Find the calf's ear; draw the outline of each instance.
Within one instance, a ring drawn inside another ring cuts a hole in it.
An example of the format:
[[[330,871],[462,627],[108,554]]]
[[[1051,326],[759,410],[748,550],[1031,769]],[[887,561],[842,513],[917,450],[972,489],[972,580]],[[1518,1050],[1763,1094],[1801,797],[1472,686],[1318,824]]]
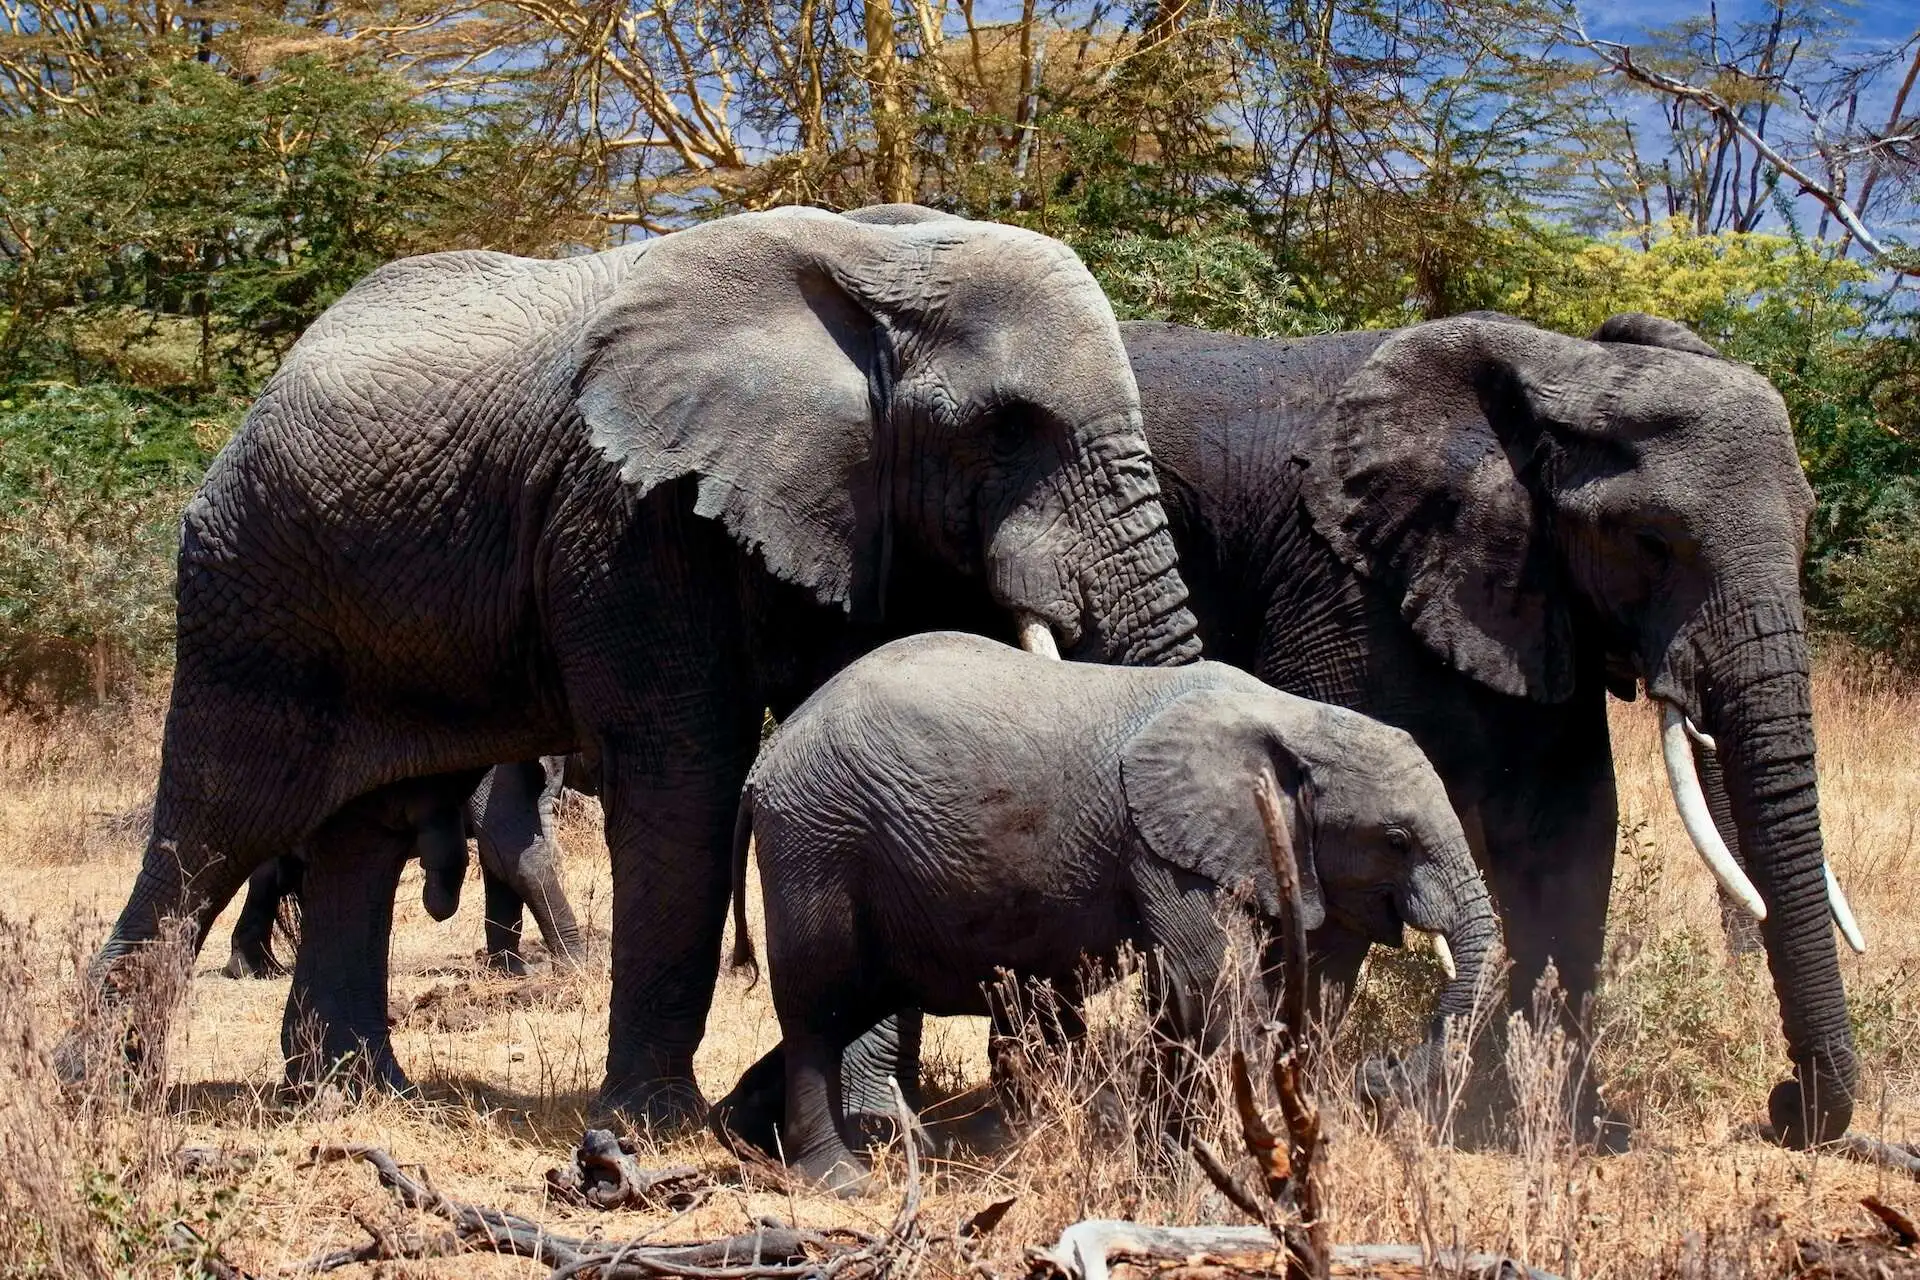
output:
[[[1126,743],[1121,756],[1122,785],[1131,822],[1150,851],[1162,860],[1227,888],[1245,884],[1258,911],[1270,921],[1280,918],[1279,888],[1254,790],[1261,773],[1270,769],[1285,798],[1289,850],[1300,880],[1304,928],[1315,929],[1325,921],[1325,900],[1313,854],[1311,780],[1302,762],[1279,738],[1271,721],[1248,707],[1244,692],[1202,688],[1185,694],[1163,707]]]

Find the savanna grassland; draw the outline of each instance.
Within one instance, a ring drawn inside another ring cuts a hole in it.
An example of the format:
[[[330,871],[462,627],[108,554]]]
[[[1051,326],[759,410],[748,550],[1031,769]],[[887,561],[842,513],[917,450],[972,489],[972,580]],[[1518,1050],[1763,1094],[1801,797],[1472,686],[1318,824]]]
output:
[[[139,813],[157,771],[159,705],[0,724],[0,858],[9,883],[0,928],[0,1275],[198,1275],[169,1250],[168,1231],[180,1220],[255,1275],[282,1275],[313,1254],[367,1240],[367,1229],[418,1225],[360,1165],[301,1167],[314,1143],[378,1143],[454,1197],[513,1210],[578,1234],[687,1238],[727,1234],[763,1212],[807,1225],[888,1223],[898,1202],[901,1161],[886,1157],[873,1195],[845,1204],[751,1178],[705,1133],[658,1144],[648,1163],[693,1163],[719,1190],[691,1213],[596,1213],[545,1201],[541,1173],[566,1161],[602,1070],[607,990],[604,945],[584,973],[512,981],[483,975],[477,880],[459,916],[437,925],[419,907],[417,869],[403,882],[392,961],[396,1048],[425,1097],[277,1101],[278,1027],[287,980],[231,981],[218,975],[237,901],[196,961],[159,1082],[126,1099],[108,1090],[63,1100],[50,1069],[50,1052],[82,997],[78,978],[132,882],[141,848]],[[1622,814],[1605,999],[1593,1023],[1607,1100],[1637,1126],[1631,1154],[1600,1159],[1571,1150],[1560,1098],[1567,1056],[1551,1035],[1511,1034],[1506,1052],[1529,1079],[1507,1154],[1455,1151],[1410,1116],[1381,1131],[1350,1106],[1339,1071],[1362,1047],[1413,1034],[1438,969],[1423,949],[1375,956],[1365,995],[1337,1036],[1321,1092],[1334,1125],[1330,1172],[1335,1239],[1501,1248],[1569,1277],[1783,1274],[1797,1239],[1869,1230],[1862,1195],[1920,1208],[1920,1188],[1874,1168],[1768,1146],[1751,1132],[1785,1063],[1769,981],[1758,956],[1728,961],[1711,884],[1672,814],[1645,705],[1613,707]],[[1814,690],[1828,848],[1872,947],[1864,958],[1841,952],[1866,1069],[1856,1127],[1894,1141],[1920,1137],[1920,925],[1911,906],[1920,865],[1920,694],[1828,662]],[[1126,1000],[1110,1000],[1087,1044],[1041,1072],[1032,1119],[995,1150],[953,1148],[926,1174],[924,1220],[945,1228],[994,1199],[1018,1198],[981,1255],[999,1276],[1022,1272],[1021,1249],[1088,1215],[1167,1223],[1234,1220],[1234,1214],[1189,1163],[1155,1148],[1148,1125],[1116,1125],[1087,1099],[1111,1082],[1131,1114],[1154,1105],[1136,1075],[1146,1037]],[[712,1097],[778,1038],[766,984],[724,973],[697,1068]],[[930,1030],[929,1077],[949,1117],[979,1110],[986,1070],[982,1024],[952,1019]],[[568,890],[604,943],[610,886],[594,803],[571,797],[562,813]],[[381,1264],[383,1276],[537,1275],[526,1261],[469,1257]],[[170,1158],[181,1145],[219,1147],[236,1160],[210,1175],[182,1176]],[[935,1248],[915,1264],[929,1274],[962,1275],[966,1264]],[[1216,1088],[1197,1093],[1224,1135],[1229,1116]],[[179,975],[161,972],[145,998],[157,1010]]]

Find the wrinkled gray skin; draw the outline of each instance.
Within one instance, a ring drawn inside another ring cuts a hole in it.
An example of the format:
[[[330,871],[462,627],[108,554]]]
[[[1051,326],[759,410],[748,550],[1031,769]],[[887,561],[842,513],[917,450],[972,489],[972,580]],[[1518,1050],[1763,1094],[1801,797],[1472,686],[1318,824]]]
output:
[[[749,777],[734,842],[736,964],[752,957],[744,907],[748,834],[758,850],[773,997],[785,1044],[786,1095],[783,1149],[790,1164],[845,1189],[860,1182],[841,1101],[842,1050],[883,1016],[908,1004],[941,1015],[993,1013],[984,990],[1003,967],[1023,980],[1045,980],[1077,1005],[1084,956],[1109,962],[1128,943],[1156,957],[1149,971],[1166,1032],[1204,1043],[1207,1006],[1225,951],[1217,910],[1221,891],[1242,888],[1260,920],[1277,923],[1281,896],[1252,788],[1270,770],[1284,795],[1307,928],[1335,923],[1371,937],[1398,939],[1403,922],[1450,938],[1460,973],[1440,999],[1439,1018],[1466,1014],[1498,941],[1493,909],[1440,780],[1408,734],[1349,711],[1287,695],[1220,663],[1147,671],[1048,661],[973,635],[939,633],[893,642],[840,673],[784,723]]]
[[[789,208],[715,221],[637,246],[550,262],[468,251],[410,259],[376,271],[327,311],[298,342],[184,513],[178,582],[178,655],[150,843],[136,884],[93,970],[111,997],[122,958],[182,915],[206,928],[257,865],[306,840],[311,856],[286,1031],[301,1072],[354,1052],[373,1079],[405,1087],[386,1034],[387,941],[399,871],[414,842],[395,788],[456,806],[492,763],[585,749],[600,769],[614,892],[609,1057],[600,1102],[664,1123],[699,1111],[692,1066],[718,970],[732,817],[766,708],[788,711],[837,667],[884,637],[951,619],[1012,635],[1016,613],[1046,619],[1064,652],[1093,661],[1183,663],[1199,655],[1140,424],[1137,393],[1109,304],[1069,249],[1035,233],[904,210],[858,220]]]
[[[1462,317],[1401,330],[1271,343],[1154,324],[1125,325],[1162,488],[1208,653],[1296,693],[1352,707],[1410,730],[1445,781],[1505,918],[1515,1000],[1524,1000],[1551,957],[1573,1010],[1596,988],[1618,820],[1604,702],[1644,685],[1718,739],[1718,753],[1695,752],[1715,819],[1770,909],[1762,929],[1795,1076],[1771,1094],[1771,1121],[1789,1145],[1838,1137],[1851,1119],[1856,1062],[1825,892],[1800,573],[1811,500],[1779,394],[1750,368],[1725,360],[1679,324],[1626,314],[1579,341],[1497,316]]]
[[[426,872],[422,902],[435,920],[448,920],[457,908],[466,869],[466,839],[470,834],[477,844],[485,895],[486,954],[488,966],[515,975],[526,973],[521,944],[524,910],[531,908],[555,967],[571,968],[586,958],[586,940],[565,896],[559,872],[553,815],[572,757],[553,757],[492,768],[464,803],[455,846],[448,847],[441,814],[418,814],[414,848]],[[261,865],[248,880],[247,895],[233,933],[225,975],[232,978],[263,978],[287,973],[271,950],[272,931],[283,901],[298,903],[306,865],[303,853],[293,851]]]

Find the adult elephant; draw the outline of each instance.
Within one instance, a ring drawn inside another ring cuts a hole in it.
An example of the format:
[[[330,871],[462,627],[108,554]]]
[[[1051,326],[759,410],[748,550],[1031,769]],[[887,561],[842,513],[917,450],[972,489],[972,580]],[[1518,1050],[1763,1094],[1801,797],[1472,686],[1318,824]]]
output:
[[[423,813],[415,819],[414,849],[426,872],[422,901],[435,920],[449,919],[457,908],[467,864],[466,840],[471,834],[477,848],[484,888],[485,953],[488,967],[518,976],[526,972],[521,946],[525,912],[531,910],[555,966],[572,968],[586,959],[586,939],[568,901],[559,872],[559,849],[554,830],[554,811],[564,786],[597,795],[597,783],[575,764],[575,755],[498,765],[488,771],[457,813]],[[272,950],[272,934],[286,904],[299,909],[306,864],[305,851],[292,851],[260,865],[248,879],[246,897],[231,938],[229,959],[222,972],[230,978],[261,978],[286,974]]]
[[[386,944],[397,877],[412,840],[393,790],[426,788],[456,804],[491,763],[585,749],[599,767],[614,881],[610,1045],[601,1101],[663,1122],[700,1106],[691,1066],[717,977],[733,808],[767,707],[786,708],[901,617],[977,616],[990,603],[1003,633],[1091,660],[1154,665],[1194,659],[1199,650],[1140,424],[1137,392],[1109,305],[1070,249],[1033,232],[904,210],[857,219],[793,209],[733,217],[616,251],[548,262],[470,251],[410,259],[376,271],[327,311],[298,342],[184,513],[178,582],[178,652],[152,836],[137,882],[94,969],[110,990],[125,958],[178,916],[196,923],[196,941],[257,864],[306,840],[312,855],[285,1039],[319,1046],[308,1065],[358,1050],[376,1078],[403,1085],[385,1030]]]
[[[1857,1066],[1832,933],[1817,799],[1806,632],[1799,586],[1805,530],[1813,505],[1781,398],[1765,380],[1670,321],[1623,314],[1583,341],[1491,314],[1388,331],[1269,343],[1156,324],[1123,325],[1170,521],[1209,655],[1248,669],[1279,688],[1355,708],[1410,730],[1443,777],[1501,906],[1520,1000],[1552,959],[1573,1009],[1598,983],[1617,820],[1605,694],[1632,699],[1641,683],[1664,710],[1668,762],[1689,831],[1728,887],[1758,907],[1795,1078],[1774,1088],[1768,1109],[1779,1135],[1794,1147],[1839,1136],[1850,1123]],[[1354,938],[1347,965],[1357,969],[1365,944]]]

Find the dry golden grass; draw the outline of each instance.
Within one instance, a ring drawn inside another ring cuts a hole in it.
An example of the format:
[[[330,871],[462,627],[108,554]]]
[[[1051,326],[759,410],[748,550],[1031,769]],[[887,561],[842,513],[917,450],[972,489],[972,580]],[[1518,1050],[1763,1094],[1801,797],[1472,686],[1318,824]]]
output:
[[[138,825],[112,819],[146,802],[157,765],[158,705],[43,724],[0,718],[0,860],[9,882],[0,932],[0,1275],[171,1275],[163,1229],[183,1219],[257,1274],[276,1274],[315,1252],[365,1239],[355,1216],[386,1224],[404,1219],[362,1166],[299,1167],[314,1142],[373,1142],[428,1168],[442,1190],[586,1233],[720,1235],[765,1212],[813,1225],[888,1222],[899,1162],[883,1161],[880,1191],[852,1204],[741,1185],[732,1160],[705,1134],[673,1140],[657,1157],[709,1169],[728,1189],[682,1220],[636,1213],[600,1215],[544,1202],[541,1171],[565,1161],[603,1067],[607,987],[604,960],[577,977],[547,980],[529,1007],[474,967],[481,936],[477,882],[456,919],[436,925],[419,908],[417,871],[403,882],[393,960],[396,1013],[442,984],[473,983],[464,1018],[403,1017],[395,1047],[427,1098],[284,1106],[274,1100],[284,981],[232,982],[217,975],[237,902],[198,961],[160,1085],[136,1091],[132,1108],[99,1097],[76,1113],[56,1098],[46,1057],[75,1005],[78,969],[108,928],[139,863]],[[1613,708],[1623,827],[1610,942],[1610,982],[1597,1033],[1608,1098],[1637,1124],[1634,1152],[1601,1160],[1572,1153],[1554,1103],[1552,1039],[1517,1034],[1509,1051],[1533,1054],[1536,1092],[1519,1154],[1475,1154],[1437,1145],[1411,1117],[1377,1133],[1351,1108],[1337,1079],[1322,1091],[1337,1127],[1330,1173],[1337,1239],[1511,1248],[1536,1265],[1578,1276],[1779,1274],[1795,1237],[1864,1229],[1858,1198],[1869,1191],[1920,1208],[1920,1190],[1868,1168],[1770,1147],[1748,1134],[1785,1062],[1764,963],[1726,962],[1710,879],[1691,852],[1664,790],[1651,715],[1642,704]],[[1816,685],[1825,820],[1832,856],[1873,949],[1865,958],[1842,952],[1867,1069],[1857,1127],[1894,1140],[1920,1136],[1920,1009],[1913,997],[1920,929],[1907,910],[1920,862],[1913,797],[1920,793],[1920,695],[1824,666]],[[997,1197],[1020,1197],[987,1253],[1001,1274],[1018,1273],[1020,1244],[1048,1241],[1079,1216],[1125,1216],[1156,1222],[1233,1221],[1232,1212],[1186,1160],[1172,1159],[1095,1097],[1118,1098],[1124,1116],[1160,1104],[1137,1082],[1149,1038],[1121,1000],[1070,1057],[1038,1068],[1035,1121],[1012,1148],[933,1166],[926,1219],[944,1227]],[[723,974],[697,1069],[714,1096],[778,1038],[766,986]],[[1339,1041],[1343,1051],[1387,1027],[1414,1025],[1413,1004],[1433,983],[1430,960],[1407,953],[1377,958],[1370,993]],[[562,816],[569,892],[593,929],[609,928],[609,879],[592,804],[570,803]],[[977,1020],[953,1020],[930,1031],[930,1072],[949,1093],[985,1079],[984,1030]],[[172,1172],[168,1157],[182,1143],[258,1153],[250,1169],[197,1180]],[[385,1265],[384,1276],[534,1275],[528,1262],[474,1257]],[[1217,1062],[1194,1088],[1203,1132],[1225,1124]]]

